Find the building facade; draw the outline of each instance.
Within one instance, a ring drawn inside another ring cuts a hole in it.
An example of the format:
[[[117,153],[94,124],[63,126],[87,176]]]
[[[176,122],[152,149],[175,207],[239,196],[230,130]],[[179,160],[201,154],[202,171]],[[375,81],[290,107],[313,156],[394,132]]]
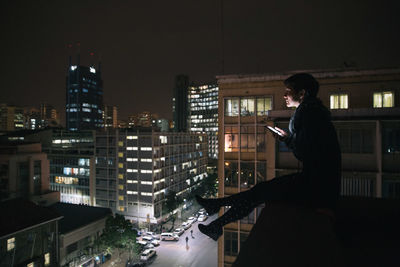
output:
[[[157,223],[166,211],[163,205],[166,195],[171,191],[183,197],[207,175],[206,169],[207,159],[207,140],[204,134],[160,132],[155,131],[151,128],[132,128],[132,129],[98,132],[96,138],[96,206],[109,207],[118,213],[135,222],[141,222]]]
[[[24,110],[22,107],[15,106],[2,103],[1,105],[0,103],[0,131],[11,131],[20,130],[24,129],[25,125],[25,121]]]
[[[184,132],[188,131],[188,114],[189,110],[188,101],[188,94],[189,80],[188,76],[184,75],[178,75],[175,79],[175,87],[173,91],[173,108],[172,106],[173,114],[173,128],[175,132]]]
[[[103,119],[103,82],[101,78],[101,72],[100,67],[96,68],[93,66],[88,67],[79,65],[79,59],[77,65],[69,64],[66,81],[66,128],[71,131],[84,130],[90,130],[103,128],[104,124]]]
[[[103,118],[104,124],[104,128],[117,128],[118,126],[118,111],[116,106],[108,106],[108,105],[104,107]]]
[[[400,145],[400,107],[400,69],[377,69],[375,70],[321,70],[309,71],[320,83],[319,97],[331,111],[334,124],[336,128],[342,151],[342,195],[382,197],[387,198],[399,198]],[[299,171],[299,163],[283,143],[276,142],[272,135],[264,132],[264,126],[273,124],[286,130],[293,110],[286,108],[283,98],[284,90],[283,80],[296,72],[261,75],[230,75],[218,77],[219,93],[219,132],[224,134],[219,135],[219,196],[226,196],[245,190],[258,182],[272,179],[276,176]],[[247,217],[237,222],[229,224],[225,227],[223,236],[218,243],[218,266],[231,266],[248,234],[256,221],[261,207],[258,207]]]
[[[0,266],[11,266],[46,267],[59,266],[58,222],[63,217],[48,208],[39,206],[27,200],[19,198],[0,202],[0,209],[2,212],[0,219],[1,230],[0,228]]]
[[[212,85],[189,86],[188,92],[189,112],[189,130],[193,132],[202,133],[206,133],[208,137],[208,157],[211,159],[218,159],[218,86],[215,84]]]

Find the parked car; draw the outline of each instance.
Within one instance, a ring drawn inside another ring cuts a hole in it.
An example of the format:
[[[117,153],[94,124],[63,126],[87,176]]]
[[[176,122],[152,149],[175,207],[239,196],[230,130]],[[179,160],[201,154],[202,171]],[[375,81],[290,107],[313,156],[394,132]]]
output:
[[[207,211],[199,211],[198,214],[201,215],[209,215],[205,212]]]
[[[151,242],[152,245],[155,246],[155,247],[160,245],[160,241],[156,239],[153,239]]]
[[[184,222],[181,224],[182,228],[184,228],[186,230],[190,228],[191,226],[192,225],[188,222]]]
[[[185,229],[183,228],[179,228],[175,229],[173,233],[179,236],[180,236],[184,233]]]
[[[140,259],[143,261],[147,261],[151,258],[156,256],[156,251],[153,249],[147,249],[141,253]]]
[[[171,233],[162,233],[161,235],[161,239],[162,241],[166,241],[170,240],[177,241],[179,240],[179,236],[175,234]]]
[[[137,243],[143,246],[146,246],[148,242],[143,240],[139,240],[141,241],[137,241]]]
[[[153,238],[152,236],[145,235],[147,236],[143,236],[142,239],[143,240],[149,242],[150,242],[154,239]]]
[[[147,242],[147,243],[144,248],[147,249],[153,249],[155,247],[151,242]]]
[[[189,217],[187,221],[191,223],[192,224],[197,221],[197,218],[195,217]]]
[[[203,221],[207,220],[208,217],[205,215],[200,215],[198,219],[199,222],[203,222]]]
[[[146,263],[144,262],[139,262],[127,261],[126,266],[127,267],[142,267],[146,266]]]

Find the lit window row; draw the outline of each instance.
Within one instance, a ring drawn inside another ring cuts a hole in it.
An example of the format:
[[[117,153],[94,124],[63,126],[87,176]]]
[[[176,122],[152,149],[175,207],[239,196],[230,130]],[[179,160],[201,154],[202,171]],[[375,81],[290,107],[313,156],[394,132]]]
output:
[[[152,147],[141,147],[140,150],[143,151],[151,151],[152,149]]]
[[[138,139],[138,136],[127,136],[127,139],[130,140]]]
[[[394,107],[394,95],[393,91],[385,91],[381,92],[377,92],[373,94],[373,107],[376,108]],[[330,97],[330,108],[333,109],[348,109],[349,107],[349,102],[348,98],[349,98],[348,94],[344,93],[340,93],[342,94],[331,94]]]
[[[137,173],[139,171],[136,169],[127,169],[127,172],[133,173]]]
[[[128,147],[125,149],[130,150],[138,150],[138,147]]]
[[[150,181],[141,181],[141,184],[148,185],[152,185],[152,182]]]
[[[127,191],[127,194],[132,195],[136,195],[139,193],[136,191]]]
[[[144,196],[152,196],[152,193],[145,192],[141,192],[141,195]]]
[[[136,158],[127,158],[126,160],[130,162],[135,162],[139,160]]]
[[[138,183],[138,181],[136,180],[127,180],[127,183]]]
[[[145,158],[141,158],[141,160],[139,161],[144,162],[152,162],[152,159]]]

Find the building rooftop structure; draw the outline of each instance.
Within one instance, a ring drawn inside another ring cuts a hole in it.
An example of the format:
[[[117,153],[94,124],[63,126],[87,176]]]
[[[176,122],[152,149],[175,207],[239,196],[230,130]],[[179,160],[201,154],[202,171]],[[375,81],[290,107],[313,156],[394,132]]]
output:
[[[59,230],[61,234],[67,233],[76,229],[92,223],[105,217],[112,215],[112,211],[108,208],[96,207],[84,205],[66,203],[58,202],[48,207],[58,213],[62,215],[63,217],[59,224]]]
[[[400,200],[352,197],[344,197],[339,200],[333,232],[336,237],[323,234],[331,231],[321,230],[317,216],[324,216],[284,203],[272,203],[264,208],[248,237],[241,247],[235,263],[232,266],[337,266],[398,266],[398,254],[400,235],[399,225],[400,221]]]
[[[48,222],[61,219],[62,217],[59,213],[46,207],[39,206],[32,202],[21,198],[12,199],[0,202],[0,208],[2,215],[0,218],[0,237],[12,234],[25,229],[33,227]]]

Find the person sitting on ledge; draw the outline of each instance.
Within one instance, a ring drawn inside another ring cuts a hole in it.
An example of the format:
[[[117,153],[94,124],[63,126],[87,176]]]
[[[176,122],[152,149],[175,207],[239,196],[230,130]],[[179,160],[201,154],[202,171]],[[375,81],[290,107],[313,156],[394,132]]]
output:
[[[264,202],[277,201],[289,202],[294,204],[312,208],[317,212],[327,215],[334,219],[334,210],[340,191],[341,167],[341,153],[336,132],[331,120],[330,112],[317,97],[319,84],[312,75],[305,73],[299,73],[291,76],[284,81],[286,89],[284,96],[287,107],[296,107],[295,111],[289,122],[289,133],[275,126],[279,134],[274,133],[274,137],[284,142],[293,152],[295,157],[302,162],[302,170],[299,172],[274,178],[270,180],[258,183],[250,189],[224,198],[207,199],[196,196],[197,202],[205,208],[206,212],[210,215],[217,213],[221,207],[230,205],[230,209],[221,216],[207,225],[198,224],[199,231],[217,241],[222,234],[223,226],[247,216],[255,207]]]

